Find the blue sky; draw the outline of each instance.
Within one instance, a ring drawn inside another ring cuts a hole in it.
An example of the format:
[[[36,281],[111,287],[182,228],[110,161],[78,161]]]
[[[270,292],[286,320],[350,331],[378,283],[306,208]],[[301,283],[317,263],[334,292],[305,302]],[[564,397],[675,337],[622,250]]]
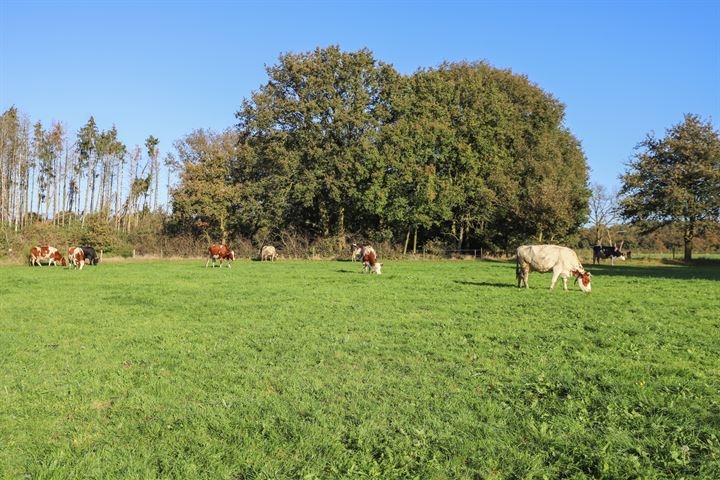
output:
[[[696,113],[718,125],[720,105],[720,1],[494,2],[275,2],[106,1],[66,2],[0,0],[0,109],[15,105],[35,121],[63,121],[73,133],[93,114],[102,130],[116,124],[122,140],[131,148],[152,134],[160,139],[161,155],[171,149],[173,141],[199,127],[221,130],[235,124],[234,114],[244,98],[266,81],[264,66],[276,63],[279,53],[308,51],[316,47],[337,44],[347,51],[367,47],[379,58],[406,74],[447,61],[479,60],[523,74],[566,104],[566,125],[581,141],[591,169],[591,179],[613,189],[634,147],[650,130],[662,135],[668,127],[681,121],[684,113]]]

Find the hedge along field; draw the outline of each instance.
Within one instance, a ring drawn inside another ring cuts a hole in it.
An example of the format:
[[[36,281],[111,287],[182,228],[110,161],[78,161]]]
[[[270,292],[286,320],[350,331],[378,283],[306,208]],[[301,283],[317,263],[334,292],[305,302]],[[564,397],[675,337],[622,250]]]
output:
[[[0,478],[436,478],[679,477],[720,478],[720,269],[716,266],[595,266],[592,292],[548,290],[550,275],[531,274],[529,291],[515,289],[514,264],[486,262],[386,262],[382,276],[360,274],[357,262],[236,262],[231,269],[206,269],[201,261],[102,263],[79,272],[55,268],[5,267],[0,272]]]

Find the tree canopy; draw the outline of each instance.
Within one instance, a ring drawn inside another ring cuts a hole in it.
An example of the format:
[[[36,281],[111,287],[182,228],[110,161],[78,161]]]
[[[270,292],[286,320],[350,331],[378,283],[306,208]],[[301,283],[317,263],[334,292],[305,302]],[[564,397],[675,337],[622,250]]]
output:
[[[621,205],[623,216],[648,231],[673,223],[682,226],[686,261],[692,259],[693,240],[706,223],[720,221],[720,136],[709,121],[703,121],[698,115],[686,114],[683,122],[669,128],[662,139],[650,134],[638,145],[635,157],[628,165],[628,170],[622,177],[623,185],[620,193],[624,195]]]
[[[526,77],[479,62],[448,63],[403,76],[391,66],[376,59],[368,49],[345,53],[335,46],[304,53],[281,55],[277,64],[267,67],[268,81],[245,100],[237,114],[236,143],[224,142],[222,151],[192,141],[186,145],[206,152],[228,168],[222,182],[232,193],[232,201],[215,202],[211,192],[196,204],[226,205],[221,211],[207,216],[212,229],[222,227],[250,237],[268,237],[286,230],[302,232],[317,237],[335,237],[341,247],[349,233],[371,239],[400,240],[438,238],[462,248],[471,246],[503,249],[528,239],[560,241],[578,229],[586,218],[588,196],[586,161],[578,140],[563,126],[564,107],[558,100],[529,81]],[[186,167],[175,193],[175,214],[183,222],[200,211],[188,207],[188,198],[204,194],[190,184],[194,164],[185,162]]]

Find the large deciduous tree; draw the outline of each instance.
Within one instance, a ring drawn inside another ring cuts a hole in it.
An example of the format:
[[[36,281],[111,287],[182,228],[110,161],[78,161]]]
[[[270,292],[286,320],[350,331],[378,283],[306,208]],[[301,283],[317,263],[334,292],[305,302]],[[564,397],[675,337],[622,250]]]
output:
[[[236,156],[237,136],[233,131],[227,131],[220,134],[202,130],[197,130],[175,144],[182,167],[179,186],[173,191],[173,213],[178,223],[205,231],[209,236],[219,236],[222,242],[226,244],[231,226],[230,222],[235,212],[240,193],[237,184],[230,180],[231,160]]]
[[[628,170],[622,177],[623,185],[621,191],[623,197],[621,204],[623,216],[648,231],[673,223],[681,225],[683,232],[685,260],[692,260],[693,240],[706,222],[718,222],[720,215],[720,136],[709,121],[703,121],[698,115],[686,114],[683,122],[669,128],[662,139],[650,134],[638,145],[637,152],[628,165]]]
[[[377,61],[370,51],[344,52],[334,46],[306,53],[282,55],[278,64],[267,69],[269,81],[245,101],[237,116],[242,140],[257,152],[268,152],[256,169],[289,173],[289,178],[277,186],[278,192],[286,195],[292,211],[287,212],[294,224],[324,236],[335,235],[343,246],[349,220],[366,212],[356,207],[368,204],[363,199],[383,175],[377,140],[383,125],[390,117],[387,88],[398,75],[392,67]]]

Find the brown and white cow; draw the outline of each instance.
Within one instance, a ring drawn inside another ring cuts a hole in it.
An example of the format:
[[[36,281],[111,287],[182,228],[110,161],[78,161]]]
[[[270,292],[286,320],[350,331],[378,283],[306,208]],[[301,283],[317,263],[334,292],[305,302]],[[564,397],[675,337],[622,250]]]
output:
[[[266,245],[262,247],[261,252],[261,261],[265,261],[266,259],[270,259],[270,261],[274,261],[277,257],[277,252],[275,247]]]
[[[212,260],[212,267],[214,268],[216,260],[220,260],[220,269],[222,266],[223,262],[227,262],[228,269],[230,266],[230,261],[235,261],[235,256],[234,251],[230,249],[227,245],[223,244],[215,244],[208,248],[209,257],[206,263],[206,269]]]
[[[375,250],[365,253],[362,259],[363,263],[363,272],[367,270],[370,273],[375,273],[379,275],[381,274],[381,270],[382,264],[377,262],[377,258]]]
[[[67,265],[65,258],[61,255],[57,249],[51,246],[36,246],[31,248],[30,253],[30,263],[32,267],[36,265],[41,266],[41,261],[48,261],[48,266],[52,265],[56,266],[59,261],[63,267]]]
[[[76,267],[82,270],[86,262],[85,251],[80,247],[70,247],[68,250],[68,258],[72,269]]]
[[[352,256],[351,259],[353,261],[362,261],[365,255],[372,252],[377,255],[374,249],[371,245],[367,244],[363,244],[353,243],[351,247]]]
[[[529,272],[534,271],[542,273],[553,271],[550,289],[554,288],[558,278],[562,278],[564,290],[568,290],[567,285],[568,276],[574,276],[579,282],[580,289],[588,294],[591,290],[590,272],[585,271],[575,252],[569,248],[555,245],[527,245],[521,246],[517,249],[516,275],[519,289],[524,282],[525,288],[529,288],[528,282]]]

